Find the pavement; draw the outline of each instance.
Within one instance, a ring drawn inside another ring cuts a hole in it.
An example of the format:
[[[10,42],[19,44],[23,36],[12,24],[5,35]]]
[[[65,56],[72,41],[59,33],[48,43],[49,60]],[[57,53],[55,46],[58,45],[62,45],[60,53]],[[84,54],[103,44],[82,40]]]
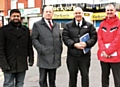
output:
[[[97,54],[96,56],[97,50],[97,44],[92,48],[91,63],[89,77],[90,83],[90,87],[101,87],[101,70],[99,60],[97,58]],[[62,55],[62,64],[60,68],[59,67],[57,71],[56,82],[56,87],[68,87],[69,79],[69,77],[67,68],[66,63],[66,51],[67,49],[65,45],[64,48]],[[33,67],[29,67],[29,69],[26,74],[25,82],[24,83],[24,87],[40,87],[39,84],[39,71],[37,66],[36,65],[37,57],[36,59],[37,54],[35,50],[34,53],[35,51],[35,63]],[[77,87],[81,87],[81,78],[80,73],[79,71],[78,76]],[[4,80],[2,72],[0,70],[0,87],[4,87],[1,85],[3,84],[3,80]],[[112,75],[110,75],[110,86],[108,87],[114,87],[114,84]]]

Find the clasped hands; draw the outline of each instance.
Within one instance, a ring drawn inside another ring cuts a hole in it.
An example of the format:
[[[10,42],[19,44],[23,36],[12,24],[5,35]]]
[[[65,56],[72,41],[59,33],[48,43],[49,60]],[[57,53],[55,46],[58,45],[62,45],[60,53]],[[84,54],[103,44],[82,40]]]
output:
[[[84,42],[78,42],[80,43],[76,43],[75,42],[74,47],[78,49],[83,49],[88,45]]]
[[[106,58],[110,58],[111,56],[105,53],[107,52],[103,51],[102,51],[101,55]]]

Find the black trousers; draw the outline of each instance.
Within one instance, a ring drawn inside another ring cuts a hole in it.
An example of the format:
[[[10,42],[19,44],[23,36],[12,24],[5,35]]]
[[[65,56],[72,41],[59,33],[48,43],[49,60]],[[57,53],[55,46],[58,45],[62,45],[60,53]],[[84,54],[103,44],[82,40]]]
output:
[[[82,87],[89,87],[89,74],[90,60],[90,56],[89,55],[85,55],[80,57],[73,57],[75,56],[68,55],[67,58],[67,65],[69,73],[69,87],[77,87],[77,76],[78,70],[80,70],[81,76],[81,83]]]
[[[39,77],[40,75],[39,80],[40,87],[52,87],[56,87],[55,83],[56,77],[56,69],[49,69],[39,68],[39,73],[40,73]],[[47,81],[47,77],[48,75],[49,86],[48,86]]]
[[[110,68],[112,71],[115,85],[115,87],[120,87],[120,63],[106,63],[101,61],[100,64],[101,64],[102,76],[102,87],[109,87],[109,82]]]

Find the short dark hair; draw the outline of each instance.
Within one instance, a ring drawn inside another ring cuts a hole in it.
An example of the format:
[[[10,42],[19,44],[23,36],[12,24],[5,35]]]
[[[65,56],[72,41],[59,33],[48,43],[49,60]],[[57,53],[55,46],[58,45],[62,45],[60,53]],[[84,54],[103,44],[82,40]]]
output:
[[[17,9],[12,9],[10,12],[10,16],[14,13],[19,13],[21,15],[20,11]]]

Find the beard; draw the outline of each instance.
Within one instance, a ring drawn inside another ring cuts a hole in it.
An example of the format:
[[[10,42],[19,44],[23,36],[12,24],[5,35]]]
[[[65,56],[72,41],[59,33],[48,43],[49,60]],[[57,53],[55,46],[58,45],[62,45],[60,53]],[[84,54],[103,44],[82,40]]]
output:
[[[17,27],[21,26],[21,21],[16,19],[14,19],[9,22],[12,23],[12,25],[16,26]],[[16,22],[16,20],[17,20],[17,21]]]

